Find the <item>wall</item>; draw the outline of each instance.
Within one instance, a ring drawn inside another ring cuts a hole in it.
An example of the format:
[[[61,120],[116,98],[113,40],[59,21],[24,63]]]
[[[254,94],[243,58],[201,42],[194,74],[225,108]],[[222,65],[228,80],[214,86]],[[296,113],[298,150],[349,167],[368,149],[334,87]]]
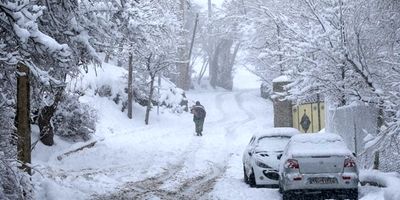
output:
[[[282,100],[278,95],[284,92],[284,86],[290,82],[273,82],[273,92],[274,94],[272,95],[274,112],[274,127],[293,127],[292,112],[292,102],[288,100]]]
[[[350,149],[358,155],[358,161],[362,168],[369,168],[373,166],[373,152],[365,152],[364,147],[365,143],[364,140],[365,136],[369,133],[376,136],[377,130],[377,123],[378,109],[366,106],[348,106],[337,109],[329,109],[326,113],[326,132],[336,133],[342,136]],[[395,171],[400,172],[400,158],[399,154],[400,150],[400,146],[395,145],[391,148],[385,150],[380,153],[380,165],[379,169],[383,171]]]

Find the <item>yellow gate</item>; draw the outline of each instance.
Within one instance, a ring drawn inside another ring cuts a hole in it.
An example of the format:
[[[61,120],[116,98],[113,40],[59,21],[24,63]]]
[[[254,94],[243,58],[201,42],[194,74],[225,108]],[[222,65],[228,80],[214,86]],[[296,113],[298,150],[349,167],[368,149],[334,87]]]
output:
[[[293,120],[293,127],[298,129],[299,130],[304,133],[314,133],[319,131],[325,127],[325,107],[324,102],[315,102],[317,103],[312,103],[299,105],[297,106],[293,106],[292,110]]]

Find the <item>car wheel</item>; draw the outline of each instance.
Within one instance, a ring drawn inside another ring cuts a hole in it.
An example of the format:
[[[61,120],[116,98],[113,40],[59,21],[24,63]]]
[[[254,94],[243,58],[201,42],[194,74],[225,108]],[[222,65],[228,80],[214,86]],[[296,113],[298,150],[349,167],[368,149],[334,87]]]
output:
[[[253,169],[249,177],[248,176],[248,180],[250,187],[256,187],[256,182],[255,177]]]
[[[291,194],[288,192],[283,191],[282,194],[282,200],[292,200],[293,199]]]
[[[354,191],[353,189],[348,197],[350,200],[358,200],[358,189],[354,189]]]
[[[243,166],[244,182],[247,184],[249,184],[249,179],[246,172],[245,166]]]

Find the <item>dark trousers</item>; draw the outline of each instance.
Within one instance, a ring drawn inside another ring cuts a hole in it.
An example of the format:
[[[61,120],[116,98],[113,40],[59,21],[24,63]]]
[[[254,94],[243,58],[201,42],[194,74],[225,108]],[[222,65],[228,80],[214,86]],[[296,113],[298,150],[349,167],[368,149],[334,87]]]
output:
[[[194,119],[195,126],[195,130],[197,134],[198,135],[202,135],[204,120],[205,119]]]

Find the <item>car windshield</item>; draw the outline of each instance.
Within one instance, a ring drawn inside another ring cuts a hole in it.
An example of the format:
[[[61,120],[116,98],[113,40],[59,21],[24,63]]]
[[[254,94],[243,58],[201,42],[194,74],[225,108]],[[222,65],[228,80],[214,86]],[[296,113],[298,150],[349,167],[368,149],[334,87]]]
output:
[[[283,150],[287,144],[290,139],[290,137],[284,136],[269,136],[267,137],[262,137],[258,140],[257,149],[261,151],[283,151]]]

